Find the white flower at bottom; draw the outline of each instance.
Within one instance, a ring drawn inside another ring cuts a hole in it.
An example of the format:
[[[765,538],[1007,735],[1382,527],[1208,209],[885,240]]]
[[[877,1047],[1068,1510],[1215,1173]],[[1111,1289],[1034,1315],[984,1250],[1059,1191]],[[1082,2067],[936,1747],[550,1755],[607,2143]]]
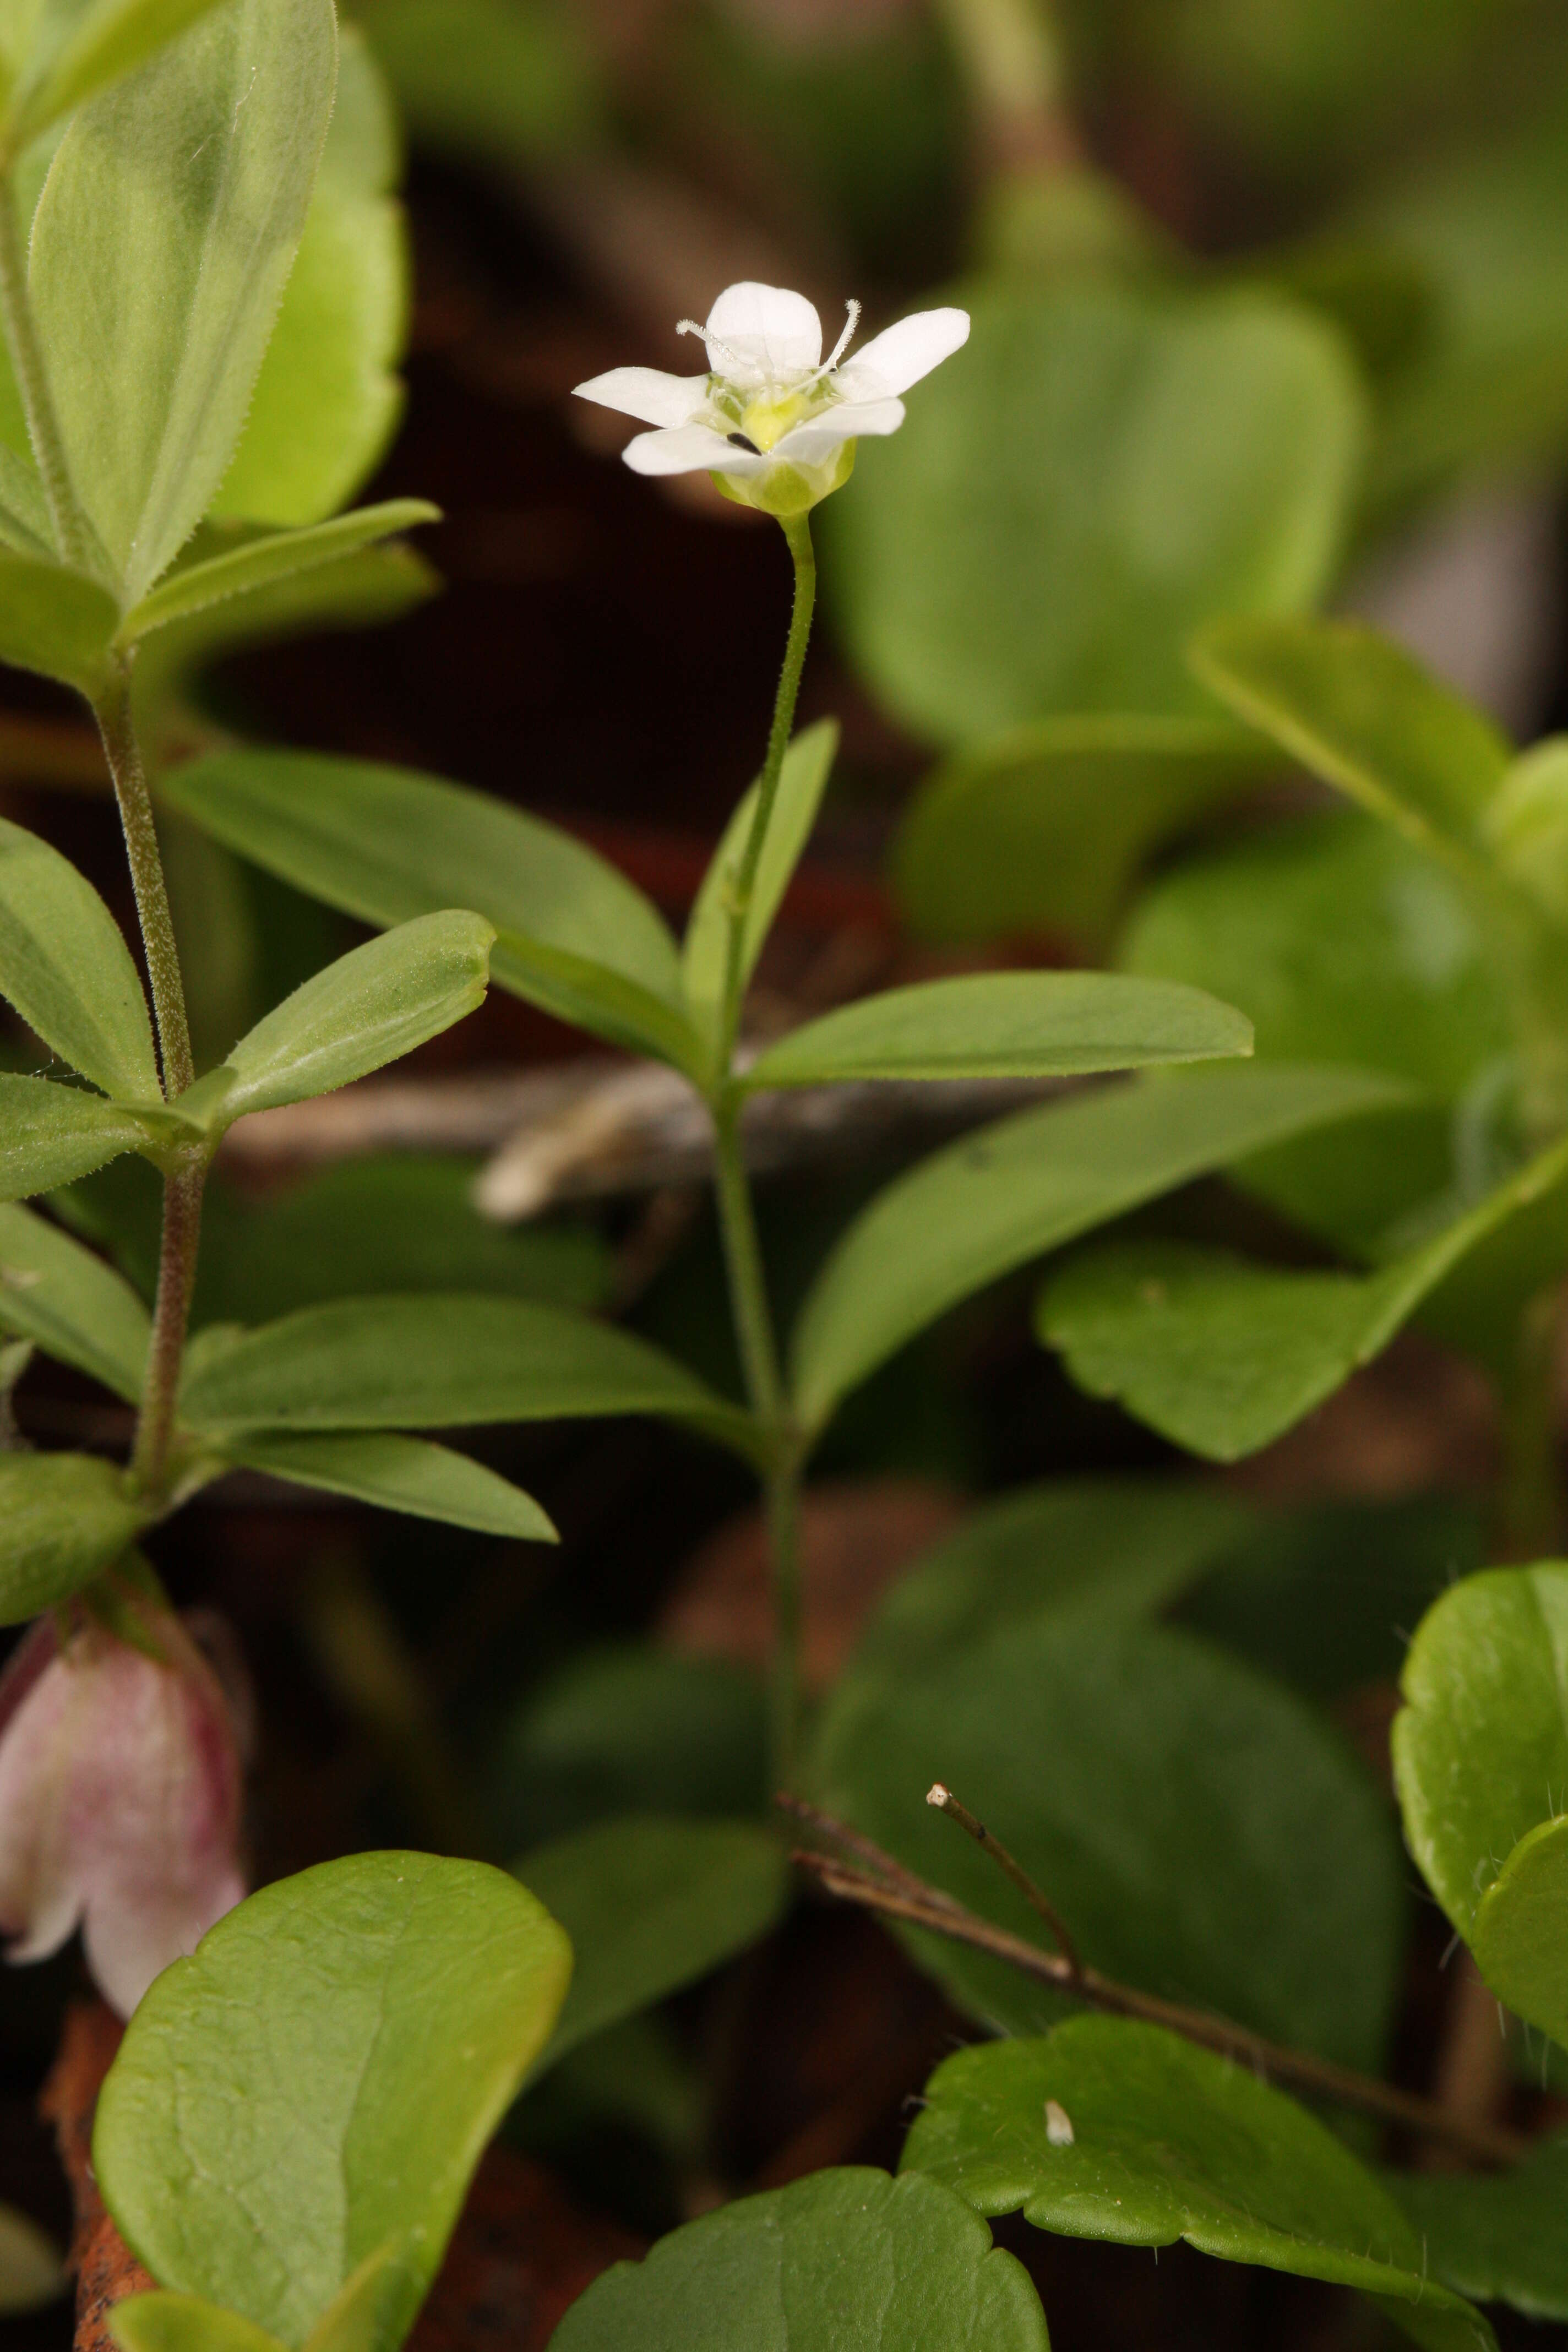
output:
[[[846,331],[826,362],[822,362],[822,331],[816,309],[799,293],[743,280],[720,295],[703,326],[682,320],[679,331],[701,334],[707,349],[709,373],[689,378],[642,366],[614,369],[576,387],[576,394],[656,427],[635,437],[624,453],[627,464],[646,476],[710,471],[726,495],[784,520],[805,512],[848,478],[858,436],[891,434],[905,419],[901,394],[960,348],[969,336],[969,314],[946,307],[911,315],[877,336],[851,358],[843,359],[859,314],[852,301]]]

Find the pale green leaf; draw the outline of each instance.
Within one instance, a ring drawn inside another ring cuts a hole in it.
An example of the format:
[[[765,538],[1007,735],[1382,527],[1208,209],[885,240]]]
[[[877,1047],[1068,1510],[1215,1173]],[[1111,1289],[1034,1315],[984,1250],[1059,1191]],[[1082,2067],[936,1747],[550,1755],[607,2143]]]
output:
[[[109,650],[119,615],[113,598],[98,583],[47,557],[34,558],[7,549],[0,551],[0,660],[79,688],[90,698],[100,688],[108,674]]]
[[[1476,1961],[1486,1981],[1524,2021],[1541,2028],[1559,2044],[1568,2046],[1568,1816],[1561,1815],[1531,1830],[1509,1855],[1479,1905],[1469,1939]]]
[[[558,1541],[553,1523],[532,1497],[484,1465],[447,1448],[394,1433],[355,1432],[344,1434],[259,1433],[225,1444],[226,1461],[378,1507],[515,1540]],[[4,1295],[0,1292],[0,1318],[5,1315]]]
[[[375,2333],[379,2352],[395,2352],[437,2267],[479,2156],[555,2021],[571,1971],[571,1949],[562,1930],[513,1879],[485,1865],[405,1853],[375,1853],[325,1864],[255,1894],[159,1978],[139,2006],[99,2099],[92,2158],[104,2198],[128,2243],[163,2285],[220,2304],[298,2350],[358,2267],[392,2241],[395,2247]]]
[[[847,1679],[827,1699],[810,1769],[810,1793],[923,1877],[1006,1929],[1038,1943],[1040,1921],[987,1856],[924,1798],[936,1774],[978,1813],[1062,1913],[1085,1959],[1116,1979],[1206,2007],[1276,2039],[1363,2069],[1379,2067],[1398,1976],[1404,1926],[1403,1871],[1382,1792],[1338,1732],[1294,1695],[1189,1633],[1154,1623],[1046,1607],[928,1654],[898,1675]],[[991,1956],[912,1928],[906,1937],[920,1963],[971,2016],[1014,2032],[1033,2032],[1058,2005],[1052,1990]]]
[[[749,1419],[658,1349],[614,1327],[531,1302],[476,1296],[425,1296],[342,1301],[299,1311],[247,1336],[186,1381],[182,1410],[192,1424],[224,1436],[261,1429],[300,1431],[479,1425],[483,1423],[644,1413],[686,1421],[742,1448],[748,1443]]]
[[[135,74],[97,97],[74,118],[50,169],[33,226],[30,278],[33,301],[73,482],[129,604],[139,602],[178,552],[211,502],[234,452],[306,215],[333,100],[336,29],[331,0],[235,0],[205,15]]]
[[[822,719],[798,735],[785,751],[769,829],[757,866],[739,965],[742,985],[750,978],[814,826],[838,747],[839,730],[836,721]],[[711,1024],[722,999],[728,960],[731,898],[750,840],[759,787],[753,784],[735,809],[705,874],[689,917],[681,952],[682,979],[687,998],[700,1019]]]
[[[0,818],[0,990],[34,1032],[68,1064],[107,1094],[157,1103],[163,1098],[142,985],[121,932],[97,892],[70,862],[37,836]]]
[[[1340,1120],[1390,1108],[1408,1097],[1398,1082],[1352,1070],[1256,1068],[1155,1077],[1090,1097],[1023,1112],[965,1138],[920,1164],[877,1197],[839,1240],[807,1297],[792,1339],[793,1383],[798,1414],[806,1427],[819,1427],[843,1396],[921,1328],[976,1289],[1153,1197],[1277,1141]]]
[[[1512,749],[1491,720],[1430,674],[1402,648],[1359,621],[1227,619],[1205,631],[1193,650],[1195,673],[1242,719],[1280,744],[1290,755],[1419,846],[1468,868],[1479,864],[1479,826],[1484,809],[1507,772]]]
[[[82,1089],[36,1077],[0,1074],[0,1202],[20,1200],[72,1181],[123,1152],[142,1148],[151,1140],[152,1129],[132,1113]]]
[[[291,529],[311,524],[333,513],[356,493],[389,443],[403,408],[403,386],[395,372],[406,330],[410,272],[407,228],[394,193],[401,162],[399,128],[389,92],[358,25],[342,27],[337,98],[313,197],[240,442],[211,511]]]
[[[1541,741],[1510,766],[1483,815],[1483,829],[1489,849],[1511,878],[1538,901],[1556,925],[1568,924],[1568,737],[1556,735]]]
[[[363,509],[307,528],[249,538],[231,551],[176,570],[128,614],[119,631],[119,642],[130,646],[166,625],[230,598],[248,596],[296,573],[350,556],[363,548],[422,524],[439,520],[439,510],[426,501],[405,498]]]
[[[237,2314],[198,2296],[162,2291],[125,2296],[108,2310],[104,2325],[121,2352],[279,2352],[279,2338]]]
[[[300,986],[233,1047],[225,1064],[204,1078],[177,1106],[182,1114],[218,1132],[242,1115],[323,1094],[378,1069],[461,1020],[483,1001],[493,931],[482,918],[458,909],[414,919],[352,951]]]
[[[1250,1055],[1252,1024],[1228,1006],[1179,983],[1131,981],[1115,973],[1052,971],[974,974],[903,987],[854,1002],[797,1029],[762,1054],[744,1076],[748,1090],[879,1079],[1074,1076]]]
[[[1533,2319],[1568,2322],[1568,2137],[1560,2136],[1539,2142],[1524,2161],[1505,2174],[1477,2177],[1428,2173],[1391,2177],[1388,2184],[1423,2234],[1434,2274],[1458,2292],[1479,2302],[1504,2302]]]
[[[857,2168],[818,2171],[783,2189],[739,2200],[663,2237],[642,2264],[617,2263],[570,2307],[551,2343],[555,2352],[1049,2352],[1046,2320],[1028,2274],[1012,2254],[992,2247],[989,2231],[971,2208],[938,2184],[915,2174],[892,2181],[879,2172]]]
[[[47,126],[132,72],[216,5],[216,0],[89,0],[84,7],[79,0],[46,0],[42,37],[31,69],[16,99],[11,136],[18,149],[38,136]],[[50,40],[51,17],[64,37]]]
[[[29,1339],[52,1357],[92,1377],[130,1402],[140,1401],[151,1322],[145,1305],[123,1278],[75,1239],[24,1207],[0,1204],[0,1330]]]
[[[898,436],[860,449],[854,495],[823,509],[841,617],[851,652],[873,688],[905,724],[946,744],[963,744],[1057,713],[1198,714],[1204,706],[1184,666],[1184,645],[1201,622],[1236,612],[1289,613],[1310,606],[1326,588],[1341,555],[1363,438],[1363,403],[1352,365],[1338,338],[1308,312],[1272,296],[1011,280],[961,289],[973,320],[968,345],[925,383]]]
[[[0,1453],[0,1623],[20,1623],[73,1594],[115,1561],[146,1524],[148,1513],[128,1495],[121,1472],[110,1462],[85,1454]]]
[[[787,1906],[790,1875],[784,1843],[774,1831],[742,1822],[695,1821],[637,1814],[600,1822],[534,1850],[517,1863],[516,1874],[570,1936],[575,1956],[573,1981],[555,2029],[533,2070],[541,2074],[577,2044],[701,1978],[768,1933]]]
[[[683,1005],[678,950],[668,929],[649,901],[608,864],[560,829],[479,793],[410,771],[299,754],[247,751],[216,754],[183,767],[166,780],[167,798],[233,850],[299,887],[368,922],[387,925],[446,906],[469,906],[493,923],[499,935],[490,967],[497,983],[595,1033],[695,1068],[706,1050]]]
[[[930,2175],[989,2215],[1020,2210],[1037,2229],[1144,2248],[1185,2242],[1210,2255],[1360,2289],[1429,2352],[1496,2352],[1494,2336],[1481,2315],[1432,2280],[1420,2236],[1385,2188],[1322,2124],[1244,2068],[1152,2025],[1104,2017],[1078,2017],[1043,2039],[999,2042],[955,2053],[932,2076],[902,2158],[903,2171]]]
[[[38,2309],[65,2294],[68,2285],[68,2274],[59,2252],[49,2237],[30,2217],[9,2205],[0,2206],[0,2315],[12,2315]]]

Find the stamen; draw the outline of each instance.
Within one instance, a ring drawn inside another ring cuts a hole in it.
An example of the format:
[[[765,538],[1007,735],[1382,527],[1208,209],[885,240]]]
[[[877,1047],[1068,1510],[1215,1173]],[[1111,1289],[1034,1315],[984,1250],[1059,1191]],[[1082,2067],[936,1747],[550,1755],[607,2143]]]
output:
[[[751,364],[710,331],[705,324],[687,319],[678,321],[676,331],[679,335],[693,334],[720,352],[730,363],[744,376],[751,372]]]
[[[861,312],[861,304],[851,297],[847,302],[847,321],[838,340],[827,360],[806,378],[797,388],[803,394],[835,370],[854,337]]]
[[[725,437],[728,442],[752,454],[762,454],[757,445],[742,431],[736,430],[729,433]]]

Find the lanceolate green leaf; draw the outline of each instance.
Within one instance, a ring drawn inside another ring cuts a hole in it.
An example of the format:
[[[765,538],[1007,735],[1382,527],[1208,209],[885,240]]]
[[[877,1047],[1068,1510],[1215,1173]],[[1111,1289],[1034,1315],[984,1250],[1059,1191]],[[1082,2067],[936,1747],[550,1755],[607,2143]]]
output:
[[[700,1064],[704,1047],[684,1008],[677,947],[654,907],[613,867],[562,831],[485,795],[411,771],[297,754],[220,753],[184,767],[167,780],[168,799],[238,854],[365,921],[387,925],[449,905],[471,907],[493,923],[499,935],[490,967],[495,982],[584,1027],[687,1065]]]
[[[1385,2189],[1321,2122],[1244,2069],[1151,2024],[1082,2016],[1043,2039],[998,2042],[957,2053],[933,2075],[904,2152],[902,2169],[935,2178],[989,2216],[1020,2210],[1039,2229],[1138,2247],[1186,2242],[1211,2255],[1359,2288],[1429,2352],[1496,2352],[1493,2335],[1479,2314],[1433,2281],[1420,2235]]]
[[[43,1041],[107,1095],[161,1101],[158,1070],[142,986],[120,929],[92,886],[56,849],[21,827],[0,819],[0,991]]]
[[[0,1202],[19,1200],[74,1181],[124,1151],[140,1149],[150,1141],[152,1130],[131,1112],[81,1089],[39,1078],[0,1074]]]
[[[253,1895],[158,1979],[139,2007],[99,2101],[92,2155],[103,2195],[127,2241],[163,2286],[210,2299],[298,2349],[359,2266],[390,2242],[395,2246],[378,2314],[372,2352],[396,2352],[437,2266],[479,2155],[555,2020],[570,1973],[571,1951],[563,1931],[516,1882],[483,1864],[384,1852],[326,1864]]]
[[[85,7],[79,5],[44,9],[38,60],[17,96],[11,135],[17,151],[61,116],[130,73],[216,5],[217,0],[89,0]],[[50,41],[51,18],[64,21],[64,39]]]
[[[322,1094],[381,1067],[461,1019],[483,1002],[493,932],[483,918],[457,909],[411,920],[343,957],[299,988],[233,1048],[225,1065],[204,1079],[177,1106],[184,1116],[217,1129],[247,1113]]]
[[[0,551],[0,661],[48,677],[91,696],[99,690],[106,675],[109,651],[118,616],[113,598],[97,583],[47,558],[33,558],[8,549]]]
[[[48,1355],[89,1375],[132,1403],[140,1401],[150,1324],[146,1307],[122,1277],[59,1228],[17,1204],[0,1205],[0,1330],[32,1340]]]
[[[572,2305],[551,2343],[555,2352],[1049,2352],[1046,2320],[1027,2273],[1014,2256],[991,2245],[989,2231],[969,2205],[918,2174],[892,2181],[881,2173],[858,2168],[816,2172],[786,2188],[738,2200],[662,2238],[644,2263],[617,2263]]]
[[[739,967],[743,981],[749,979],[814,826],[839,742],[837,723],[825,719],[802,731],[785,752],[770,827],[757,867]],[[705,875],[690,915],[682,950],[682,975],[686,995],[700,1017],[711,1021],[721,1002],[728,961],[730,895],[746,853],[756,809],[758,786],[752,785],[735,810]]]
[[[1262,1068],[1161,1077],[1016,1115],[940,1151],[881,1192],[839,1240],[807,1298],[791,1344],[797,1413],[808,1427],[819,1427],[843,1396],[917,1331],[967,1296],[1023,1264],[1161,1193],[1272,1143],[1408,1099],[1407,1088],[1365,1071]]]
[[[576,2044],[702,1977],[769,1932],[787,1905],[790,1877],[784,1847],[771,1829],[750,1824],[633,1815],[599,1823],[536,1849],[517,1864],[516,1874],[570,1935],[576,1958],[573,1981],[553,2034],[535,2065],[539,2074]]]
[[[1388,2183],[1425,2239],[1433,2274],[1458,2292],[1479,2302],[1504,2302],[1531,2317],[1542,2320],[1568,2321],[1568,2234],[1563,2221],[1568,2210],[1568,2138],[1560,2136],[1542,2141],[1523,2162],[1503,2176],[1468,2177],[1432,2173],[1394,2177]]]
[[[1216,623],[1199,641],[1192,656],[1197,675],[1245,720],[1270,736],[1299,761],[1423,847],[1468,864],[1477,859],[1479,820],[1509,766],[1512,749],[1490,720],[1422,668],[1408,654],[1363,624],[1349,621],[1257,619]]]
[[[1252,1024],[1231,1008],[1177,983],[1133,982],[1101,972],[1008,972],[978,974],[909,986],[858,1001],[799,1028],[763,1054],[745,1076],[749,1090],[866,1079],[1073,1076],[1249,1055]]]
[[[0,1623],[20,1623],[68,1597],[115,1561],[146,1523],[147,1512],[128,1496],[121,1472],[106,1460],[73,1454],[0,1453]]]
[[[1381,1792],[1336,1732],[1292,1694],[1194,1636],[1159,1624],[1047,1607],[901,1662],[898,1673],[847,1677],[827,1701],[811,1768],[811,1792],[920,1874],[988,1918],[1037,1942],[1040,1923],[988,1858],[924,1799],[938,1774],[983,1818],[1058,1907],[1086,1959],[1121,1980],[1207,2007],[1277,2039],[1363,2068],[1379,2066],[1398,1969],[1404,1915],[1401,1862]],[[971,2015],[1016,2032],[1034,2032],[1055,2007],[1053,1993],[1005,1962],[914,1930],[908,1938],[921,1964]]]
[[[337,1302],[300,1311],[248,1335],[188,1380],[181,1409],[194,1426],[225,1436],[261,1429],[300,1431],[478,1425],[489,1422],[648,1413],[690,1423],[745,1448],[750,1420],[661,1351],[611,1326],[531,1302],[482,1297],[430,1295]]]
[[[140,601],[172,561],[208,506],[234,451],[306,214],[332,104],[336,32],[331,0],[236,0],[208,12],[129,79],[107,89],[77,114],[57,154],[33,225],[30,269],[34,305],[73,481],[129,603]]]
[[[180,569],[165,580],[127,614],[117,634],[120,644],[132,645],[161,627],[228,598],[247,596],[295,573],[349,556],[364,547],[439,518],[439,510],[424,500],[405,499],[362,509],[310,527],[248,538],[231,551]]]
[[[480,1464],[444,1447],[401,1434],[356,1431],[346,1434],[257,1434],[225,1444],[225,1458],[235,1465],[380,1507],[516,1540],[557,1541],[552,1522],[532,1497]]]

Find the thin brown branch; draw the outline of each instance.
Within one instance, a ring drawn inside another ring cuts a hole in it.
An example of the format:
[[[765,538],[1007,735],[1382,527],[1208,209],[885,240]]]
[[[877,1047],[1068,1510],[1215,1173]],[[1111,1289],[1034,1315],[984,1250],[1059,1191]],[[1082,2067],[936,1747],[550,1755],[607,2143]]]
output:
[[[791,1857],[835,1896],[922,1927],[1010,1964],[1034,1979],[1104,2012],[1154,2023],[1294,2089],[1357,2110],[1425,2139],[1444,2142],[1487,2167],[1506,2167],[1519,2160],[1530,2144],[1519,2134],[1449,2113],[1435,2103],[1303,2052],[1282,2047],[1226,2019],[1169,2001],[1120,1983],[1088,1966],[1077,1969],[1061,1952],[1048,1952],[973,1914],[901,1868],[898,1885],[813,1851],[800,1849]],[[842,1843],[857,1836],[826,1816],[816,1825]]]
[[[1039,1916],[1057,1944],[1075,1980],[1081,1979],[1084,1969],[1073,1938],[1054,1906],[1024,1871],[1012,1854],[949,1789],[938,1781],[928,1793],[927,1803],[954,1820],[996,1864]]]

